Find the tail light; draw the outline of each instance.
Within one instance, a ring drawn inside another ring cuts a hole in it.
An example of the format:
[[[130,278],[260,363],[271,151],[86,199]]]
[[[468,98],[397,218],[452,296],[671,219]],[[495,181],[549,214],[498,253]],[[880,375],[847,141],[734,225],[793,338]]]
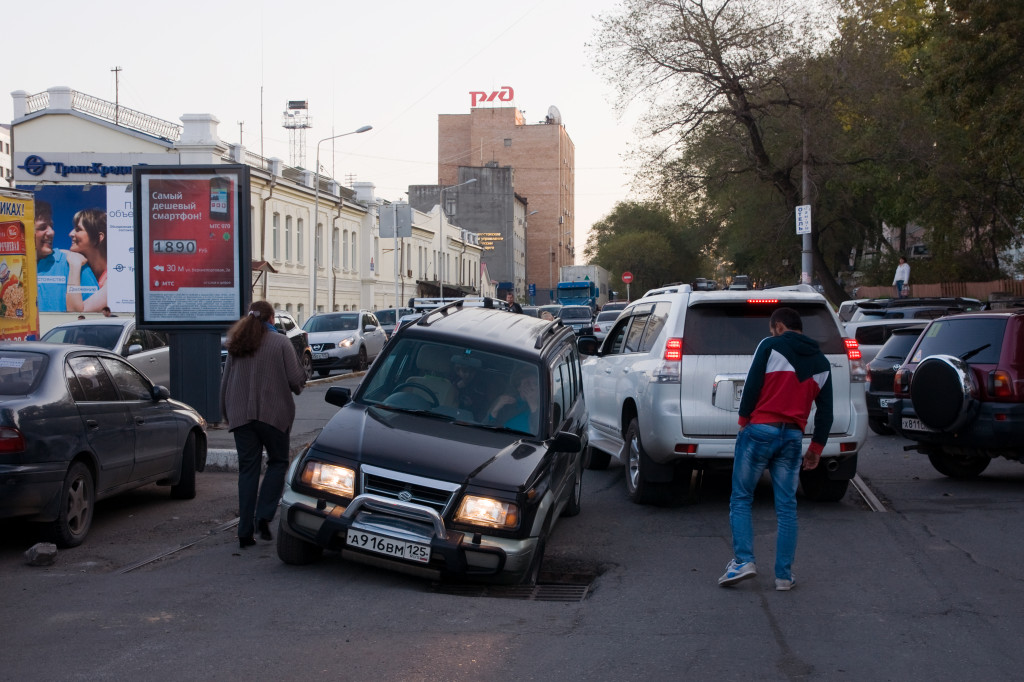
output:
[[[666,343],[661,365],[652,373],[652,380],[657,383],[679,383],[681,376],[681,364],[683,353],[683,338],[668,338]]]
[[[910,391],[910,385],[912,376],[912,372],[908,369],[901,369],[895,373],[893,390],[896,397],[909,397]]]
[[[989,394],[993,397],[1007,398],[1013,396],[1012,380],[1008,372],[1001,370],[993,370],[989,375],[989,384],[988,388]]]
[[[765,305],[779,305],[779,299],[757,298],[752,298],[747,300],[748,304]]]
[[[23,452],[25,449],[25,442],[23,434],[17,429],[12,427],[0,427],[0,453],[6,453]]]
[[[867,371],[862,360],[862,354],[859,348],[858,343],[855,339],[843,338],[847,356],[850,362],[850,378],[851,382],[865,382],[867,379]]]

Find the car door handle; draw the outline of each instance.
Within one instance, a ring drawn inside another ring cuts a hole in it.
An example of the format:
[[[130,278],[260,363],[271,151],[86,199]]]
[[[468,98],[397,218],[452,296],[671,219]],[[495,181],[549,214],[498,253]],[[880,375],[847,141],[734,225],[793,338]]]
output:
[[[136,417],[135,420],[136,424],[141,425],[145,423],[145,419],[141,417]]]
[[[610,367],[606,367],[604,371],[605,371],[606,374],[611,374],[612,370]]]
[[[89,419],[85,422],[87,427],[91,429],[95,429],[99,427],[99,425],[97,421],[90,419]]]

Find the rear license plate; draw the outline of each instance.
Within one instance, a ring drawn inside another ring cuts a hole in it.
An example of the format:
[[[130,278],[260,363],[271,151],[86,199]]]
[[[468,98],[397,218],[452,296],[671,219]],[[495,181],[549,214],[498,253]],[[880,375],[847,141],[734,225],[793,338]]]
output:
[[[328,354],[320,352],[322,353],[313,353],[312,355],[312,359],[317,360],[324,360],[328,358]]]
[[[920,419],[903,417],[901,422],[902,430],[930,432],[935,430],[923,424]]]
[[[365,532],[349,529],[347,533],[347,545],[392,557],[414,561],[421,563],[430,563],[430,546],[424,544],[407,542],[388,538]]]
[[[879,406],[882,408],[887,408],[892,400],[892,399],[879,398]]]

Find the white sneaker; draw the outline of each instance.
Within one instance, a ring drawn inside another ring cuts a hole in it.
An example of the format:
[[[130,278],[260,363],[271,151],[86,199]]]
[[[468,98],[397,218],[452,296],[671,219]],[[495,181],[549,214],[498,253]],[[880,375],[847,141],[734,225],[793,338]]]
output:
[[[735,559],[730,561],[727,566],[726,571],[719,579],[718,584],[721,586],[730,586],[747,579],[754,577],[757,574],[755,562],[736,563]]]
[[[778,591],[788,591],[792,589],[795,585],[795,579],[792,575],[790,579],[780,579],[776,578],[775,583],[775,589]]]

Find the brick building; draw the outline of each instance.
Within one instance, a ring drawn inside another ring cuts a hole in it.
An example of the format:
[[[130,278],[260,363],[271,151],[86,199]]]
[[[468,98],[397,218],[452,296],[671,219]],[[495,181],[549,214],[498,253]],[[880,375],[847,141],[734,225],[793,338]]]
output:
[[[438,183],[444,187],[459,183],[459,168],[493,166],[514,168],[515,192],[527,200],[531,215],[527,222],[526,245],[526,284],[536,284],[536,301],[539,305],[553,299],[560,266],[575,264],[574,211],[574,183],[575,173],[574,146],[555,107],[551,107],[545,120],[536,124],[527,124],[521,111],[517,107],[473,108],[469,114],[441,114],[438,121]]]

